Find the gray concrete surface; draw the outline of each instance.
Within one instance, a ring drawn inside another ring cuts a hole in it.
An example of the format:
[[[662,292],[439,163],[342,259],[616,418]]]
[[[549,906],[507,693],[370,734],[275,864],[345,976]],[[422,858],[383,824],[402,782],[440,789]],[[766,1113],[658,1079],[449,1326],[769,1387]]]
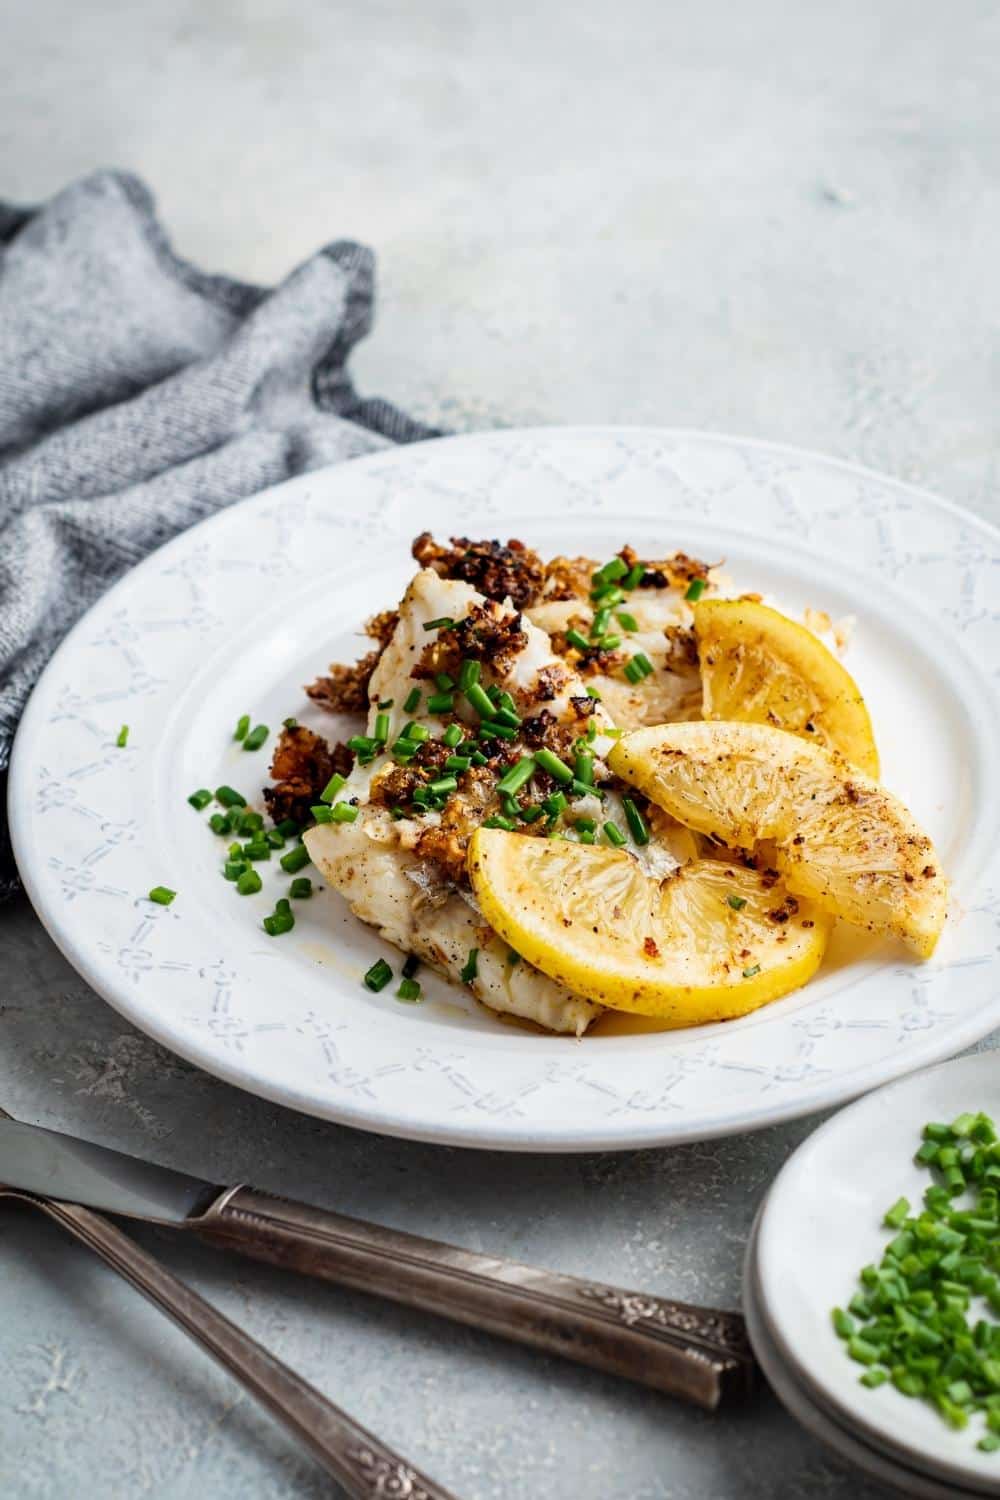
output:
[[[792,0],[505,4],[232,0],[34,1],[0,13],[0,193],[33,200],[99,163],[134,167],[153,185],[179,250],[206,265],[273,280],[325,239],[353,235],[379,250],[382,288],[378,328],[355,362],[359,383],[453,428],[526,422],[631,421],[701,426],[782,440],[857,458],[998,516],[997,238],[1000,227],[1000,8],[983,0],[851,0],[825,8]],[[25,905],[0,913],[0,1100],[14,1112],[219,1179],[239,1178],[467,1244],[697,1300],[736,1301],[744,1235],[766,1182],[814,1122],[684,1150],[577,1159],[495,1158],[379,1140],[303,1119],[234,1091],[167,1055],[125,1025],[66,967]],[[768,1399],[714,1421],[629,1387],[370,1301],[149,1235],[166,1262],[467,1500],[769,1500],[769,1496],[863,1500],[876,1493],[827,1458]],[[330,1492],[313,1466],[167,1323],[48,1225],[6,1208],[0,1217],[0,1492],[14,1500],[267,1497],[302,1500]]]

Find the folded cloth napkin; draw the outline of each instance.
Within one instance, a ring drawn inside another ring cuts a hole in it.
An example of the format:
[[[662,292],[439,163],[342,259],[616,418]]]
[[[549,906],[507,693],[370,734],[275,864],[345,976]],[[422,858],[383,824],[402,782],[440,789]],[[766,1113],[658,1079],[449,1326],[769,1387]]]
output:
[[[122,172],[100,171],[72,185],[40,208],[0,204],[0,795],[0,900],[18,887],[7,835],[5,775],[13,732],[31,687],[58,641],[82,612],[124,571],[180,530],[247,495],[306,470],[365,454],[387,445],[436,435],[382,400],[358,397],[345,369],[350,350],[372,325],[374,259],[369,249],[347,240],[328,244],[272,290],[205,273],[175,256],[156,218],[151,194],[139,180]]]

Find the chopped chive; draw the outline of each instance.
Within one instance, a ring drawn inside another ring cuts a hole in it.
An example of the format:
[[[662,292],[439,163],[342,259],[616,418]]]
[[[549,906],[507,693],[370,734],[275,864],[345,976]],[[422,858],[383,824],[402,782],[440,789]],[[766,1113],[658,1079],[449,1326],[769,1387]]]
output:
[[[377,708],[380,710],[390,710],[394,705],[394,699],[389,699],[387,700],[382,700],[377,703]]]
[[[497,784],[496,791],[501,795],[515,796],[527,783],[531,778],[535,769],[535,761],[533,757],[527,756],[522,758],[507,771]]]
[[[729,894],[726,899],[729,906],[735,911],[739,911],[746,907],[747,903],[747,899],[735,894]]]
[[[898,1229],[904,1224],[910,1212],[911,1205],[906,1197],[900,1197],[884,1215],[883,1222],[887,1227]]]
[[[429,696],[427,703],[427,711],[432,714],[451,713],[454,708],[454,694],[450,692],[443,692]]]
[[[700,599],[707,586],[707,580],[703,578],[695,578],[690,581],[687,589],[684,595],[685,600],[691,602],[695,602]]]
[[[424,631],[439,630],[449,630],[455,628],[458,623],[451,617],[440,617],[423,624]]]
[[[631,835],[635,843],[641,846],[647,845],[650,840],[650,833],[645,820],[636,803],[630,798],[623,798],[623,807]]]
[[[469,687],[478,682],[481,674],[481,665],[479,661],[472,659],[463,659],[460,667],[457,686],[462,692],[467,694]]]
[[[216,788],[214,795],[215,800],[225,807],[246,807],[246,799],[238,792],[230,786],[224,784]]]
[[[844,1339],[850,1339],[856,1333],[856,1321],[840,1307],[835,1307],[830,1314],[834,1329],[838,1336]]]
[[[421,998],[421,987],[418,981],[409,977],[403,977],[396,992],[396,997],[400,1000],[407,1003],[417,1003]]]
[[[593,590],[590,595],[591,601],[597,605],[602,605],[610,608],[623,602],[626,596],[621,588],[613,584],[608,584]]]
[[[582,653],[590,652],[591,644],[578,630],[572,628],[566,631],[566,638],[567,644]]]
[[[599,587],[606,583],[614,583],[628,574],[629,568],[621,557],[617,556],[606,563],[592,575],[592,582],[595,587]]]
[[[499,814],[494,814],[484,820],[482,826],[486,828],[495,829],[500,829],[511,832],[515,830],[516,826],[515,822],[511,819]]]
[[[637,632],[639,628],[638,622],[633,614],[625,611],[616,611],[615,618],[624,630],[631,633]]]
[[[244,856],[248,859],[255,862],[270,860],[272,851],[270,846],[264,839],[248,841],[243,847]]]
[[[246,871],[248,867],[245,861],[241,859],[230,859],[225,862],[223,866],[223,874],[226,879],[233,882],[237,881],[242,874]]]
[[[263,919],[262,925],[267,933],[271,936],[277,936],[294,929],[295,919],[291,911],[276,910],[274,914]]]
[[[279,833],[277,829],[272,829],[267,831],[264,836],[267,842],[272,849],[279,849],[284,847],[286,841],[284,837]]]
[[[544,815],[542,807],[536,803],[519,809],[519,817],[521,821],[530,825],[535,822]]]
[[[372,738],[378,743],[384,745],[388,738],[390,723],[390,717],[388,712],[378,712],[376,716],[373,735]]]
[[[880,1366],[870,1366],[860,1377],[860,1383],[871,1390],[884,1384],[889,1378],[888,1372]]]
[[[210,790],[206,789],[199,789],[188,796],[187,800],[192,807],[199,811],[203,810],[212,800],[212,794]]]
[[[557,791],[544,799],[541,805],[546,814],[553,818],[557,818],[569,806],[565,793],[561,791]]]
[[[645,566],[641,563],[635,563],[628,571],[621,581],[622,588],[630,591],[638,587],[646,571]]]
[[[290,898],[298,900],[307,899],[311,897],[313,893],[312,880],[308,877],[299,877],[292,880],[289,889]]]
[[[289,874],[294,874],[310,863],[310,856],[308,850],[304,844],[298,844],[281,857],[279,862],[282,869]]]
[[[148,899],[157,904],[167,906],[173,902],[177,893],[169,888],[162,886],[154,886],[148,893]]]
[[[522,720],[515,710],[513,710],[504,705],[500,705],[495,707],[491,718],[496,722],[503,723],[510,727],[517,728],[521,726]]]
[[[249,869],[239,876],[236,883],[237,890],[240,895],[248,895],[258,893],[262,888],[262,882],[261,877],[255,869]]]
[[[463,773],[469,769],[471,764],[471,757],[466,755],[449,755],[444,762],[444,769],[448,771]]]
[[[324,803],[332,803],[336,797],[346,784],[346,778],[339,773],[334,773],[324,789],[320,794],[320,800]]]
[[[591,640],[595,640],[603,636],[606,632],[610,623],[611,613],[610,607],[601,607],[595,612],[589,632]]]
[[[594,832],[589,830],[581,830],[578,834],[578,839],[581,844],[592,845],[596,842]]]
[[[624,674],[628,681],[634,685],[639,683],[643,679],[643,675],[641,671],[636,665],[633,659],[625,663],[623,670]]]
[[[436,797],[443,797],[457,789],[457,779],[455,775],[450,774],[435,779],[429,783],[428,790]]]
[[[370,991],[377,992],[384,988],[391,980],[393,976],[392,969],[385,959],[379,958],[363,976],[363,983]]]
[[[619,848],[625,845],[627,841],[626,836],[614,821],[609,820],[603,824],[603,830],[609,842],[615,847]]]
[[[761,972],[761,966],[757,964],[744,969],[741,976],[748,979],[754,977]]]
[[[275,827],[277,832],[287,839],[298,833],[299,829],[298,823],[293,818],[287,818],[276,824]]]
[[[590,686],[586,686],[586,695],[597,702],[601,702],[601,695],[596,689]]]
[[[472,707],[480,717],[488,719],[492,717],[494,710],[494,704],[486,692],[478,682],[471,682],[464,690],[466,698]]]
[[[245,751],[255,751],[262,747],[269,735],[269,728],[262,724],[257,724],[246,736],[243,741],[243,747]]]
[[[463,731],[460,725],[456,723],[452,723],[446,727],[442,735],[442,742],[451,749],[460,744],[463,738]]]
[[[336,823],[353,823],[359,815],[359,807],[347,802],[341,802],[332,807],[330,811],[332,821]]]
[[[575,780],[586,786],[592,786],[594,775],[594,757],[589,751],[581,751],[575,755]]]
[[[325,804],[312,806],[310,810],[317,824],[325,824],[332,823],[333,819],[333,810],[331,806]]]
[[[129,734],[129,726],[123,723],[116,738],[116,747],[121,748],[126,747]]]
[[[596,649],[609,652],[617,650],[622,645],[622,636],[615,634],[605,634],[594,642]]]
[[[421,701],[421,691],[418,687],[414,687],[410,692],[404,701],[403,710],[407,715],[411,715],[415,713]]]
[[[478,737],[482,739],[501,738],[508,740],[516,739],[518,734],[517,728],[497,721],[483,720],[478,728]]]
[[[227,834],[232,831],[229,821],[226,816],[220,813],[213,813],[209,819],[208,823],[213,832],[220,836]]]
[[[349,738],[346,746],[360,757],[366,756],[371,757],[377,749],[377,741],[372,737],[364,735],[356,735]]]
[[[537,766],[558,781],[565,784],[573,781],[573,772],[556,754],[544,747],[535,752],[535,759]]]
[[[243,714],[238,720],[234,730],[233,737],[234,741],[241,741],[245,739],[250,729],[251,720],[249,715]]]
[[[474,766],[481,767],[488,765],[488,758],[481,750],[474,749],[469,751],[469,758]]]
[[[473,948],[469,950],[466,962],[460,972],[460,978],[463,984],[470,984],[476,979],[478,972],[478,960],[479,948]]]

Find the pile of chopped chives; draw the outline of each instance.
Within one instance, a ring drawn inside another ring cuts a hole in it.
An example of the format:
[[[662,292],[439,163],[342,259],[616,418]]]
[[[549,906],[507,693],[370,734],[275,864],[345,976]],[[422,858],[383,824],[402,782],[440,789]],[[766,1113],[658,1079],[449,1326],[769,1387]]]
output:
[[[861,1286],[846,1309],[833,1308],[832,1322],[850,1357],[867,1368],[859,1379],[869,1389],[890,1381],[902,1394],[927,1401],[951,1428],[966,1428],[971,1414],[983,1412],[988,1430],[977,1445],[984,1452],[1000,1451],[1000,1324],[993,1318],[970,1316],[974,1298],[984,1299],[982,1311],[1000,1315],[1000,1141],[993,1121],[983,1113],[962,1113],[950,1124],[926,1124],[915,1161],[933,1170],[936,1181],[924,1191],[922,1211],[914,1213],[908,1200],[902,1197],[885,1213],[884,1224],[895,1232],[878,1266],[870,1264],[860,1271]],[[955,1201],[968,1194],[966,1207]]]

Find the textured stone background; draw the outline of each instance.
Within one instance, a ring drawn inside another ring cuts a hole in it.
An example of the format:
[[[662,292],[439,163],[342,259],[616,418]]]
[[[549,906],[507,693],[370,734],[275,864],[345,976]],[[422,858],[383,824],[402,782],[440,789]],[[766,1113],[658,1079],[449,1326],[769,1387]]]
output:
[[[0,14],[0,192],[33,200],[99,163],[134,167],[153,185],[178,249],[206,265],[273,280],[325,239],[356,236],[379,250],[382,292],[378,328],[355,362],[359,385],[455,428],[526,422],[626,421],[709,427],[822,448],[924,483],[997,519],[997,281],[1000,10],[992,0],[850,0],[826,9],[789,0],[508,4],[230,0],[145,0],[142,5],[35,0]],[[221,1180],[241,1179],[471,1245],[694,1300],[736,1301],[744,1236],[765,1184],[814,1122],[679,1151],[571,1159],[491,1157],[379,1140],[298,1117],[212,1081],[135,1034],[68,969],[25,906],[0,914],[0,1100],[12,1111]],[[467,1500],[763,1500],[769,1496],[859,1500],[875,1493],[825,1457],[765,1394],[752,1408],[714,1421],[628,1387],[420,1316],[219,1257],[152,1232],[142,1236],[169,1265]],[[162,1318],[54,1229],[14,1209],[0,1211],[0,1492],[20,1500],[120,1497],[305,1500],[330,1492],[310,1462]]]

